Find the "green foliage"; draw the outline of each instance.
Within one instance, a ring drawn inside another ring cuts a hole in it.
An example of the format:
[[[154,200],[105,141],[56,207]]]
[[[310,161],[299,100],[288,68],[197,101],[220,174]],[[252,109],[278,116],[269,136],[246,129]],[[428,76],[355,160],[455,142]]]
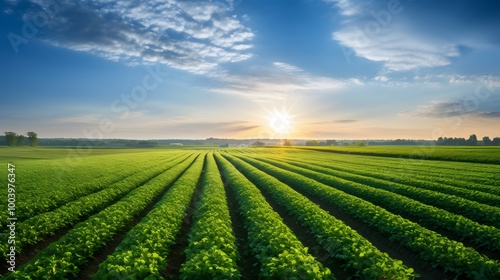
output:
[[[265,168],[266,172],[306,194],[319,198],[340,208],[377,230],[384,235],[390,236],[390,240],[409,249],[419,256],[422,260],[427,261],[435,266],[440,266],[459,275],[465,274],[469,277],[475,277],[474,274],[480,273],[490,279],[500,278],[500,263],[495,260],[491,260],[459,242],[453,241],[419,225],[405,219],[369,202],[336,189],[339,185],[332,181],[329,186],[313,180],[320,180],[325,175],[292,165],[273,163],[278,166],[285,167],[285,170],[274,167]]]
[[[174,243],[175,238],[181,227],[184,218],[197,185],[203,166],[204,156],[200,155],[194,162],[190,168],[179,178],[163,197],[140,223],[130,230],[113,254],[109,256],[104,262],[99,265],[99,271],[91,277],[94,279],[115,279],[120,275],[133,275],[133,279],[161,279],[161,273],[166,265],[168,248]]]
[[[500,147],[484,146],[471,147],[463,146],[454,147],[427,145],[420,146],[407,146],[397,147],[393,146],[389,147],[381,146],[371,146],[359,147],[353,146],[317,147],[296,147],[296,149],[311,149],[319,151],[337,153],[344,153],[358,155],[368,155],[389,157],[413,159],[444,160],[445,161],[470,162],[500,164]]]
[[[417,275],[413,274],[413,270],[403,265],[401,261],[390,258],[386,253],[382,253],[368,241],[346,225],[341,221],[336,219],[318,206],[310,201],[304,196],[262,171],[258,170],[247,163],[228,155],[224,156],[237,167],[251,180],[257,185],[271,194],[276,201],[286,207],[289,213],[312,232],[320,244],[329,252],[331,257],[340,259],[344,264],[346,268],[354,272],[354,276],[366,279],[380,279],[385,277],[387,279],[414,279]],[[259,167],[268,172],[275,169],[271,166],[264,164],[259,164]],[[249,162],[254,163],[256,162],[245,157],[241,157]]]
[[[16,242],[16,248],[18,251],[27,245],[33,245],[41,241],[47,236],[59,230],[77,223],[82,219],[103,209],[124,196],[129,192],[176,165],[182,163],[188,155],[177,158],[173,157],[166,160],[160,161],[154,165],[145,163],[141,166],[143,170],[136,173],[129,173],[127,177],[101,190],[82,197],[72,201],[52,211],[39,214],[17,224],[16,229],[19,233]],[[0,246],[0,253],[4,256],[8,252],[9,244],[3,242]],[[0,233],[0,241],[7,237],[7,233]]]
[[[158,164],[151,158],[161,162],[171,160],[183,155],[174,151],[159,153],[147,153],[138,155],[132,154],[123,154],[100,157],[86,157],[78,158],[73,165],[68,165],[68,159],[45,161],[23,161],[18,164],[17,174],[19,179],[16,193],[20,198],[16,203],[16,215],[19,223],[42,213],[51,211],[72,201],[100,191],[118,182],[127,178],[134,180],[131,176],[142,171],[149,170]],[[3,227],[7,220],[7,211],[0,211],[0,223]],[[0,199],[6,202],[7,192],[0,192]]]
[[[191,158],[161,174],[142,186],[132,191],[119,201],[85,221],[77,225],[65,235],[38,253],[34,258],[24,265],[18,268],[15,272],[8,275],[6,279],[53,279],[74,278],[77,274],[79,270],[79,266],[84,263],[97,251],[110,241],[115,234],[127,224],[137,214],[142,210],[170,184],[174,182],[179,175],[190,165],[193,159]],[[133,260],[142,264],[143,260]],[[156,258],[152,254],[150,258]]]
[[[303,163],[299,161],[288,161],[278,162],[267,159],[261,159],[284,169],[291,168],[291,163],[295,167],[304,169],[294,169],[295,172],[305,175],[325,184],[333,186],[345,192],[364,199],[411,220],[415,221],[430,228],[448,230],[462,239],[474,243],[479,247],[486,247],[490,250],[500,251],[500,230],[493,226],[488,226],[475,221],[484,221],[482,213],[474,215],[474,209],[478,208],[485,212],[489,208],[492,213],[498,211],[496,207],[488,206],[462,199],[453,196],[439,201],[439,205],[446,203],[452,205],[446,208],[453,208],[455,200],[461,201],[458,206],[480,205],[475,208],[470,207],[471,211],[467,216],[473,216],[471,219],[410,199],[413,193],[424,193],[425,203],[431,200],[436,195],[445,196],[435,192],[427,191],[369,177],[365,177],[318,166],[321,161],[316,159],[315,162]],[[404,188],[410,195],[404,196],[398,195],[398,188]],[[495,220],[495,215],[488,215],[489,223]]]
[[[17,133],[13,132],[5,132],[5,138],[7,145],[12,147],[17,145],[17,141],[18,137]]]
[[[23,135],[18,135],[16,139],[16,143],[15,146],[24,146],[26,141],[26,137]]]
[[[189,234],[189,245],[185,252],[187,261],[182,265],[181,272],[181,279],[239,279],[241,276],[236,262],[238,258],[238,254],[232,229],[230,217],[224,187],[212,154],[209,154],[206,159],[205,168],[202,181],[202,188],[199,201],[198,201],[194,215],[194,223]]]
[[[484,250],[496,255],[500,250],[500,196],[498,164],[472,163],[477,162],[500,162],[498,148],[491,147],[345,147],[300,149],[296,148],[273,148],[231,149],[214,155],[204,152],[182,149],[98,149],[18,148],[0,147],[0,160],[16,164],[16,251],[22,255],[29,245],[36,245],[60,230],[70,229],[67,233],[43,249],[24,265],[16,267],[17,272],[4,276],[8,279],[74,279],[87,263],[140,215],[147,215],[125,235],[125,239],[101,265],[94,279],[160,279],[171,276],[164,271],[170,252],[198,183],[201,188],[188,235],[189,245],[185,248],[186,261],[179,272],[182,279],[237,279],[246,274],[238,265],[240,258],[232,228],[225,188],[231,188],[248,238],[248,247],[257,260],[260,278],[283,279],[322,279],[333,278],[330,271],[313,257],[263,197],[261,191],[281,207],[329,253],[327,262],[339,265],[353,279],[412,279],[418,275],[411,268],[380,251],[363,237],[308,199],[315,198],[349,215],[377,234],[384,240],[413,253],[409,258],[419,258],[431,268],[438,267],[458,279],[500,279],[500,262],[479,254]],[[5,256],[8,251],[7,211],[0,211],[0,253]],[[150,212],[143,213],[162,193],[166,193]],[[0,192],[0,201],[7,201],[7,192]],[[227,186],[222,185],[221,174],[226,180]],[[464,247],[462,240],[474,247]]]
[[[249,245],[260,263],[260,277],[266,278],[283,279],[334,279],[330,271],[322,266],[307,250],[288,227],[283,222],[280,216],[275,212],[271,208],[257,188],[232,166],[228,161],[218,154],[215,154],[224,176],[229,185],[234,191],[239,204],[241,213],[244,219],[245,226],[248,231]]]
[[[37,133],[33,132],[29,132],[27,133],[31,148],[32,147],[34,147],[38,145],[38,137]]]

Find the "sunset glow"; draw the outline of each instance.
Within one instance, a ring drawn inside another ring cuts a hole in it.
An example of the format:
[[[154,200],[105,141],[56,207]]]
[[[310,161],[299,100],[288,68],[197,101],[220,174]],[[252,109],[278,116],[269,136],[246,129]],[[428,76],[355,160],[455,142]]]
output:
[[[287,112],[279,111],[276,110],[272,112],[270,116],[269,127],[274,133],[279,135],[286,134],[290,133],[292,129],[292,120],[290,116],[289,116]]]

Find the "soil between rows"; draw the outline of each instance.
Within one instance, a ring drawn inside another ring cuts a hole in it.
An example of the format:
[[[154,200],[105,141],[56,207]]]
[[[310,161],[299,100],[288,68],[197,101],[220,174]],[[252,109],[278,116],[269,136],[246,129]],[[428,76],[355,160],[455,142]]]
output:
[[[386,252],[391,258],[402,260],[405,265],[412,268],[420,275],[420,279],[438,279],[443,280],[450,279],[455,279],[456,275],[449,273],[445,273],[443,268],[432,268],[431,265],[417,258],[416,254],[405,248],[399,246],[390,241],[387,236],[385,236],[376,229],[368,226],[351,215],[334,206],[329,203],[313,197],[303,194],[305,196],[313,202],[319,205],[323,209],[327,211],[336,218],[343,221],[347,225],[353,229],[369,241],[382,252]]]
[[[23,248],[21,253],[17,254],[16,261],[16,267],[19,267],[25,264],[35,257],[38,253],[50,245],[50,244],[55,242],[65,235],[79,223],[84,221],[108,207],[112,205],[120,200],[128,194],[137,188],[143,185],[167,170],[161,172],[148,178],[139,184],[134,188],[124,193],[108,203],[104,207],[99,207],[79,218],[79,221],[72,225],[69,225],[56,231],[51,235],[46,236],[39,242],[35,244],[26,246],[27,247]],[[0,275],[5,275],[10,272],[7,270],[8,266],[6,263],[2,262],[2,264],[0,267]],[[119,180],[112,183],[113,184],[126,179],[131,176],[135,175],[137,172],[130,175],[125,176]],[[86,195],[90,195],[97,192],[93,192]],[[61,207],[71,202],[65,204],[60,206]],[[56,210],[56,208],[50,211]]]
[[[420,225],[444,236],[451,240],[462,242],[465,246],[470,247],[491,259],[500,260],[500,252],[496,252],[484,247],[479,247],[475,244],[469,240],[462,240],[462,238],[456,234],[450,231],[445,228],[440,226],[436,223],[428,222],[413,218],[401,213],[388,210],[389,211],[402,216],[402,217],[414,222]],[[362,184],[376,189],[385,190],[378,187],[378,183],[371,185],[367,183],[350,179],[343,177],[341,178],[350,182]],[[288,164],[294,164],[295,160],[289,162],[285,161],[280,161]],[[407,198],[412,199],[412,198],[407,196],[401,195]],[[368,178],[369,176],[365,175],[361,175]],[[390,182],[389,180],[383,179],[385,181]],[[302,161],[300,163],[308,163]],[[406,186],[413,187],[413,186],[406,185]],[[341,172],[347,172],[346,170]],[[384,208],[386,207],[380,206]],[[376,204],[375,202],[372,203]]]
[[[189,243],[188,238],[188,234],[191,229],[193,221],[193,214],[196,208],[196,204],[199,199],[202,181],[203,173],[206,169],[206,159],[204,159],[204,165],[191,200],[183,221],[181,228],[177,234],[176,238],[173,245],[169,248],[167,256],[167,263],[165,271],[161,274],[167,279],[179,279],[180,275],[180,270],[183,263],[185,263],[186,259],[185,249],[188,247]]]
[[[107,242],[106,245],[97,252],[94,253],[94,257],[90,259],[85,264],[81,266],[78,275],[75,279],[89,279],[92,274],[96,273],[99,269],[99,265],[106,260],[106,258],[114,252],[116,248],[122,241],[130,230],[142,221],[142,220],[156,205],[163,197],[177,180],[188,170],[195,161],[194,159],[191,164],[174,179],[171,184],[167,185],[163,191],[148,204],[148,206],[137,214],[132,221],[131,221],[111,239],[111,241]]]
[[[269,193],[259,188],[259,189],[273,210],[279,214],[287,227],[291,229],[295,235],[304,246],[309,248],[308,252],[316,258],[321,263],[330,270],[336,279],[340,280],[349,278],[352,275],[341,267],[342,263],[330,257],[328,252],[319,244],[313,234],[311,234],[307,228],[299,224],[292,216],[287,213],[286,209],[275,201]]]
[[[218,169],[224,184],[226,195],[233,231],[236,239],[236,243],[239,255],[239,258],[237,262],[241,275],[241,279],[246,279],[251,280],[258,279],[258,275],[260,271],[260,265],[257,259],[253,254],[249,246],[248,235],[247,231],[245,228],[240,212],[239,205],[236,199],[236,196],[223,175],[218,162],[217,163]]]

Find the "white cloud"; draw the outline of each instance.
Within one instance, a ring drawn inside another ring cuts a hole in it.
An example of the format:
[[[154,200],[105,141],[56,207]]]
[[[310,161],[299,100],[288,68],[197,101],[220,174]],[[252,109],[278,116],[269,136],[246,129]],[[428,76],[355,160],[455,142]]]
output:
[[[424,75],[417,75],[413,77],[413,81],[429,85],[434,85],[438,86],[447,85],[472,85],[481,86],[492,92],[499,88],[500,88],[500,77],[496,76],[486,75],[471,75],[449,74],[439,74],[435,75],[428,74]]]
[[[378,62],[382,62],[386,70],[393,71],[403,71],[416,69],[424,67],[432,67],[445,66],[451,63],[450,58],[459,56],[458,43],[425,36],[414,31],[412,27],[401,23],[398,18],[405,14],[404,3],[397,6],[396,12],[385,7],[376,7],[381,3],[371,2],[357,2],[346,0],[324,0],[328,2],[335,2],[344,20],[343,26],[340,30],[333,32],[332,38],[337,41],[344,49],[345,56],[354,55]]]
[[[385,82],[389,81],[389,78],[387,76],[383,75],[378,75],[380,76],[377,76],[374,78],[376,81]]]
[[[404,30],[397,30],[393,28],[380,29],[378,33],[374,35],[368,35],[368,33],[356,26],[349,26],[333,33],[333,39],[338,41],[342,46],[353,49],[355,55],[374,61],[382,62],[386,69],[394,71],[402,71],[416,69],[423,67],[431,67],[444,66],[450,64],[450,58],[458,56],[459,52],[456,45],[446,43],[423,38],[419,38],[411,34]]]
[[[61,0],[58,13],[48,22],[45,42],[79,51],[88,52],[115,61],[122,61],[133,65],[142,64],[163,63],[175,68],[201,74],[221,75],[220,64],[249,59],[253,55],[247,51],[253,47],[250,43],[254,36],[251,29],[243,25],[233,13],[231,2],[219,1],[180,1],[176,0],[160,1],[99,1],[87,0],[76,3],[68,0]],[[24,16],[30,17],[40,10],[48,9],[48,2],[31,0],[38,8],[25,11]]]
[[[340,80],[328,77],[314,75],[303,70],[295,66],[281,62],[275,62],[269,67],[258,67],[251,69],[244,75],[226,75],[220,79],[225,85],[221,87],[213,89],[213,91],[229,94],[241,95],[256,100],[281,99],[285,98],[288,94],[302,93],[313,90],[333,90],[338,89],[349,83],[354,84],[359,84],[363,83],[359,79]]]
[[[336,4],[336,5],[340,10],[342,15],[347,16],[352,16],[357,14],[361,12],[360,8],[356,2],[351,0],[324,0],[327,2],[331,2]]]

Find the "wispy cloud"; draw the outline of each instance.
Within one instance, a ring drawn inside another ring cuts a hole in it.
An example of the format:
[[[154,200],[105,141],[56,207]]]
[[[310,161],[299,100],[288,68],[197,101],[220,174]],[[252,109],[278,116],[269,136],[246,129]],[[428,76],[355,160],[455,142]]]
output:
[[[481,100],[471,95],[462,99],[450,100],[433,101],[427,104],[419,106],[414,110],[401,113],[399,115],[421,118],[429,118],[434,119],[458,117],[486,118],[491,119],[500,118],[500,95],[495,94],[485,100]]]
[[[302,93],[312,90],[333,90],[338,89],[348,83],[357,84],[361,84],[361,80],[355,79],[341,80],[323,76],[314,75],[298,67],[282,62],[275,62],[270,66],[261,66],[250,69],[244,74],[225,75],[221,80],[225,86],[214,88],[213,91],[229,94],[239,95],[251,98],[255,100],[276,99],[282,99],[291,94]]]
[[[181,121],[176,120],[172,121],[158,123],[149,126],[155,126],[166,135],[173,133],[177,135],[183,135],[186,137],[195,137],[200,135],[217,137],[246,137],[255,134],[255,131],[260,127],[253,123],[245,121],[193,121],[185,120]]]
[[[416,38],[408,34],[404,31],[398,31],[390,30],[382,31],[375,37],[367,37],[361,30],[356,27],[349,27],[334,33],[332,37],[342,45],[354,50],[356,55],[374,61],[383,62],[385,68],[394,71],[400,71],[416,69],[423,67],[429,67],[444,66],[450,64],[450,58],[458,56],[459,52],[457,46],[452,44],[447,44],[442,42],[427,40],[420,38]]]
[[[351,119],[337,119],[339,120],[326,121],[314,122],[310,124],[331,124],[335,123],[346,124],[352,123],[359,122],[359,120]]]
[[[70,116],[58,118],[53,120],[56,123],[60,124],[64,123],[69,124],[73,123],[86,124],[93,124],[98,123],[101,116],[98,114],[88,114],[86,115]]]
[[[500,111],[495,111],[491,112],[483,112],[478,114],[479,117],[490,118],[496,118],[500,119]]]
[[[163,63],[175,68],[201,74],[216,73],[222,63],[245,61],[253,55],[247,51],[252,47],[251,41],[254,35],[251,29],[243,25],[238,17],[233,14],[232,1],[179,1],[175,0],[161,1],[93,1],[89,0],[79,1],[59,0],[59,12],[44,28],[44,41],[50,44],[90,53],[115,61],[123,61],[129,64]],[[32,5],[27,5],[28,9],[23,11],[25,18],[33,17],[39,11],[49,9],[50,1],[31,0]]]
[[[405,115],[414,117],[435,118],[441,118],[457,116],[462,115],[466,113],[463,109],[463,105],[457,101],[433,101],[428,104],[423,105],[419,106],[416,110],[404,112],[400,115]]]
[[[358,122],[358,120],[350,119],[343,119],[339,120],[336,120],[332,122],[339,123],[351,123]]]
[[[185,121],[181,122],[176,122],[168,124],[164,127],[172,129],[179,129],[187,131],[197,131],[201,129],[212,131],[235,132],[250,130],[259,127],[254,125],[253,125],[248,122],[244,121],[238,121],[216,122],[194,122]]]
[[[332,38],[344,48],[344,52],[348,60],[350,55],[355,55],[372,61],[381,62],[386,70],[393,71],[399,71],[412,70],[427,67],[436,67],[449,65],[454,57],[460,56],[460,47],[465,46],[478,47],[483,42],[498,42],[498,34],[485,27],[490,26],[492,21],[498,21],[491,17],[490,13],[485,14],[483,9],[477,9],[473,3],[460,6],[449,4],[426,1],[413,2],[409,1],[373,1],[324,0],[328,2],[333,2],[343,18],[343,28],[333,32]],[[467,22],[468,26],[464,26],[463,17],[474,18],[473,22]],[[422,17],[422,12],[429,10],[433,10],[429,16]],[[481,19],[482,16],[488,18],[490,24],[486,25],[487,20]],[[496,5],[492,2],[488,2],[486,6]],[[445,33],[443,26],[448,26]],[[480,39],[478,33],[482,34]]]

